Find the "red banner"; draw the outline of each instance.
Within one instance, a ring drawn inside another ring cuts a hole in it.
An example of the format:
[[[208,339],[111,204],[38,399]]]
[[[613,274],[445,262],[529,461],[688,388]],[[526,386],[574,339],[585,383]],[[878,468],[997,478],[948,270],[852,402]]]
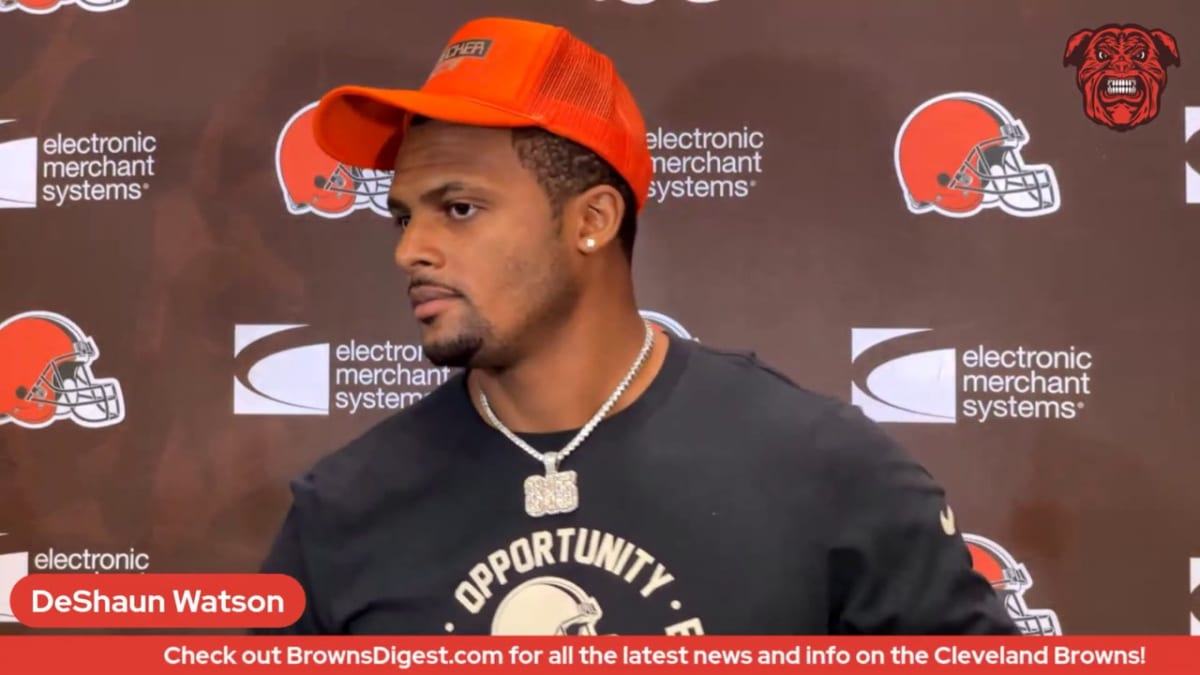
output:
[[[132,672],[142,674],[190,672],[257,673],[360,673],[398,670],[415,673],[656,673],[869,673],[881,675],[921,673],[1132,673],[1163,675],[1200,673],[1200,639],[1181,637],[962,637],[848,638],[688,636],[504,637],[433,636],[429,637],[341,637],[29,635],[0,638],[0,673],[57,673]],[[300,585],[286,576],[245,574],[33,574],[20,579],[9,596],[14,618],[33,628],[170,629],[276,627],[291,625],[302,613],[306,599]]]
[[[1118,637],[994,638],[972,637],[848,638],[688,636],[684,637],[336,637],[182,636],[0,636],[0,672],[21,674],[122,672],[150,675],[157,673],[371,673],[386,672],[462,674],[535,673],[711,673],[768,675],[778,673],[905,675],[928,672],[946,675],[1009,673],[1023,675],[1089,673],[1093,674],[1194,675],[1200,672],[1200,639],[1185,637]]]
[[[10,599],[13,616],[24,625],[41,628],[271,628],[288,626],[296,622],[304,611],[306,600],[303,589],[295,579],[283,575],[253,574],[34,574],[23,577],[14,585]]]

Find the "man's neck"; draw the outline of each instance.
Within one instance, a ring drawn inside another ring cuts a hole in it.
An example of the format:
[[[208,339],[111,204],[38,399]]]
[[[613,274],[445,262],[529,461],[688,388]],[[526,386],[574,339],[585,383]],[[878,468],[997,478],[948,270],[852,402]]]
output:
[[[481,370],[472,370],[467,384],[473,404],[486,422],[480,401],[480,390],[487,394],[489,406],[498,419],[512,431],[520,433],[539,433],[572,430],[582,427],[598,412],[630,370],[642,348],[645,338],[645,324],[634,308],[613,321],[601,320],[581,320],[564,327],[535,352],[529,355],[518,364],[499,373]],[[638,373],[608,414],[614,414],[636,401],[654,379],[665,358],[667,337],[657,333],[650,353]]]

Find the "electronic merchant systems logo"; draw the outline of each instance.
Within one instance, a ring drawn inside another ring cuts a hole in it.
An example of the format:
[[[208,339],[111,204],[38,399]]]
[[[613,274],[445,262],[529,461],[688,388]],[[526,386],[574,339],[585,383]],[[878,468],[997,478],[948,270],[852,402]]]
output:
[[[1185,172],[1186,200],[1187,204],[1200,204],[1200,154],[1193,152],[1191,157],[1197,157],[1197,161],[1193,162],[1185,159],[1184,168]],[[1200,147],[1200,121],[1200,106],[1185,108],[1185,152],[1194,147]]]
[[[667,128],[661,126],[647,131],[647,141],[652,157],[654,177],[651,183],[648,200],[661,204],[669,200],[686,199],[738,199],[747,197],[757,185],[757,179],[763,172],[762,161],[766,144],[764,132],[747,126],[731,129]]]
[[[939,341],[938,335],[928,328],[854,328],[851,333],[851,354],[852,364],[851,403],[860,407],[867,416],[878,422],[905,423],[954,423],[962,419],[984,422],[1007,419],[1073,420],[1083,412],[1091,392],[1092,354],[1073,346],[1049,349],[1018,345],[997,345],[979,344],[946,346]]]
[[[126,6],[130,0],[0,0],[0,13],[6,12],[19,11],[32,14],[48,14],[67,6],[75,6],[90,12],[105,12],[115,10]]]
[[[36,549],[32,552],[25,550],[15,551],[11,549],[24,547],[8,544],[6,533],[0,533],[0,623],[20,623],[14,614],[11,603],[12,592],[20,580],[31,574],[54,573],[97,574],[112,573],[133,574],[149,572],[150,568],[150,554],[131,548],[125,551],[61,550],[52,548],[44,550]]]
[[[334,412],[352,415],[373,410],[395,410],[408,407],[448,380],[452,373],[448,367],[437,367],[426,361],[421,344],[413,344],[352,339],[334,342],[327,332],[318,331],[305,324],[240,324],[234,330],[233,411],[235,415],[329,415]]]
[[[40,137],[22,135],[18,119],[0,119],[0,208],[61,207],[82,202],[116,202],[141,200],[149,189],[156,170],[155,163],[158,146],[156,137],[139,131],[125,135],[105,135],[97,134],[71,136],[58,133]]]
[[[8,547],[4,545],[8,542],[7,533],[0,533],[0,623],[16,623],[17,620],[13,614],[10,602],[11,593],[17,582],[28,575],[29,561],[29,555],[27,551],[16,551],[8,552]]]
[[[1190,592],[1190,635],[1195,636],[1200,636],[1200,594],[1200,558],[1194,557],[1190,559],[1190,582],[1189,586]],[[0,584],[0,592],[2,592],[2,584]]]

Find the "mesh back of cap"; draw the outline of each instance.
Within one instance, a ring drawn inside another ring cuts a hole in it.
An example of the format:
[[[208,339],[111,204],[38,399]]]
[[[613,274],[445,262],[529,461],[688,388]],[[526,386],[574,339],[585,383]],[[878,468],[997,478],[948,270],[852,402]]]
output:
[[[645,132],[632,97],[622,84],[611,60],[565,32],[557,40],[542,76],[531,94],[530,109],[543,118],[549,129],[594,151],[626,176],[636,194],[640,189],[641,176],[629,176],[636,154],[636,143],[644,140]]]

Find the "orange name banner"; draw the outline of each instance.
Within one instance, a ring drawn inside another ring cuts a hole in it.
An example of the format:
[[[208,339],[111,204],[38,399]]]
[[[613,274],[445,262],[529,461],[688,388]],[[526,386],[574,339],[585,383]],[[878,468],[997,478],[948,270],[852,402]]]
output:
[[[625,637],[399,637],[134,636],[0,636],[0,660],[6,673],[134,672],[142,674],[195,672],[248,673],[490,673],[711,673],[769,675],[775,673],[910,675],[927,672],[947,675],[1006,673],[1024,675],[1085,673],[1092,674],[1192,675],[1200,672],[1200,639],[1187,637],[1138,637],[1124,636],[1039,638],[931,637],[882,638],[671,636]]]

